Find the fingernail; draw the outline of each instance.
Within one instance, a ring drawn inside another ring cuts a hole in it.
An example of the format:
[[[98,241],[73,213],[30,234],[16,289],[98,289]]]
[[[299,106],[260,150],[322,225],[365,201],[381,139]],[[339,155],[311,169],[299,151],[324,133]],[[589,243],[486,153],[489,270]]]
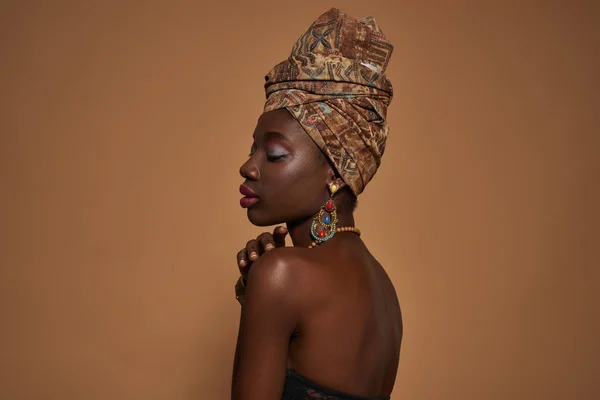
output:
[[[245,267],[246,265],[246,261],[243,259],[242,258],[239,262],[239,266],[241,267]]]
[[[256,258],[257,258],[257,253],[255,252],[251,252],[249,257],[252,261],[253,260]]]
[[[274,244],[268,243],[265,247],[266,250],[270,250],[274,248],[276,246],[272,245]]]

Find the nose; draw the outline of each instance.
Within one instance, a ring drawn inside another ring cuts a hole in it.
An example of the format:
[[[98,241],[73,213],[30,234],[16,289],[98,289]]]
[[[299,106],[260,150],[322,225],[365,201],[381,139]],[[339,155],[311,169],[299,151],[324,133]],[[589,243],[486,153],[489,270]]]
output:
[[[239,172],[242,177],[248,180],[256,181],[259,180],[260,176],[259,170],[253,161],[253,157],[250,157],[240,168]]]

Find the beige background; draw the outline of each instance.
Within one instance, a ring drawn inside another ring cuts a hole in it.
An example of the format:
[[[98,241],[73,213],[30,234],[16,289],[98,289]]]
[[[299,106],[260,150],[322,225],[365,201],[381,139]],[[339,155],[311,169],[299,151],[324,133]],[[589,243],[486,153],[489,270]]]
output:
[[[390,109],[391,134],[381,170],[361,197],[356,219],[365,240],[394,280],[404,312],[405,336],[394,399],[596,399],[600,397],[599,265],[595,243],[598,227],[597,163],[600,107],[598,1],[347,1],[329,5],[319,1],[185,2],[127,1],[0,1],[0,188],[0,399],[224,399],[228,396],[239,309],[233,294],[236,250],[261,230],[250,225],[238,203],[239,167],[249,151],[251,134],[264,100],[263,75],[287,55],[296,39],[318,15],[334,5],[355,16],[373,15],[396,47],[389,70],[396,94]]]

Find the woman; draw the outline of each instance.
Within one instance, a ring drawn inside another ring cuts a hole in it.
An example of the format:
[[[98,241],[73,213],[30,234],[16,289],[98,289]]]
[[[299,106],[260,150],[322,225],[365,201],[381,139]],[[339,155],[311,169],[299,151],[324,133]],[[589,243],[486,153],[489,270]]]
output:
[[[316,20],[295,45],[289,58],[273,68],[266,78],[267,102],[255,128],[250,156],[240,169],[243,179],[241,204],[253,225],[264,226],[286,223],[286,227],[277,227],[272,235],[266,233],[249,242],[238,255],[241,276],[236,285],[236,294],[242,306],[240,325],[233,372],[232,398],[236,400],[318,399],[389,399],[397,372],[402,334],[402,318],[394,287],[383,268],[369,252],[354,225],[353,213],[356,200],[379,166],[387,135],[386,111],[392,96],[392,87],[384,72],[393,48],[371,17],[358,21],[335,9],[331,9]],[[289,231],[294,247],[285,247],[285,236]]]

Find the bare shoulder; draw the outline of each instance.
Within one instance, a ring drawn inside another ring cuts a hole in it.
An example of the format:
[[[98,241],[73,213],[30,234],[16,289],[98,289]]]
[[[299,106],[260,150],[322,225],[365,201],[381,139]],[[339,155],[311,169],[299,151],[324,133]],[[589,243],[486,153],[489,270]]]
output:
[[[273,300],[277,299],[281,300],[288,299],[295,301],[301,301],[306,290],[303,290],[314,278],[310,271],[315,270],[316,266],[309,249],[289,247],[282,248],[276,248],[265,253],[257,260],[253,264],[249,273],[248,280],[248,289],[253,288],[253,291],[259,292],[264,296],[270,296]]]
[[[289,283],[288,280],[293,280],[299,278],[303,268],[311,264],[309,254],[309,250],[291,247],[276,248],[265,253],[257,260],[253,264],[249,274],[248,280],[257,281],[266,281],[275,284],[284,284]]]

